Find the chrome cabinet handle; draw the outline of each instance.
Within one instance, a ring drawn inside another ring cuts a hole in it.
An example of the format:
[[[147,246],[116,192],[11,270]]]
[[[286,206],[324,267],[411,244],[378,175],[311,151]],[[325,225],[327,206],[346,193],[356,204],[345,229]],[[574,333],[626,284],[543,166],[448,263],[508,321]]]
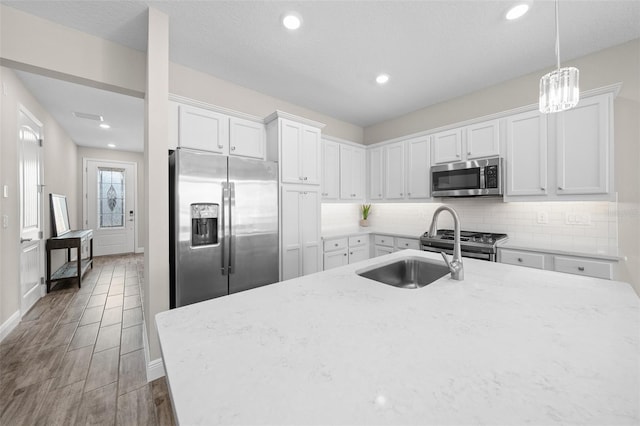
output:
[[[581,266],[577,268],[579,269],[577,270],[581,271],[581,272],[585,270],[585,268]]]
[[[334,246],[337,247],[338,247],[338,243],[335,243]]]
[[[563,187],[558,187],[558,190],[563,190]]]
[[[32,241],[32,238],[27,238],[25,239],[21,238],[20,241],[20,243],[28,242]]]
[[[406,194],[409,196],[411,196],[411,193],[409,192]]]
[[[543,187],[539,188],[543,191],[545,191],[545,187]]]
[[[345,256],[347,256],[347,253],[342,254]]]
[[[308,177],[304,177],[303,181],[304,179],[304,181],[308,180]]]
[[[517,261],[519,262],[523,262],[522,258],[518,258]]]
[[[403,193],[398,194],[401,196],[403,196]]]
[[[231,149],[231,151],[235,151],[236,147],[234,146],[232,146]]]

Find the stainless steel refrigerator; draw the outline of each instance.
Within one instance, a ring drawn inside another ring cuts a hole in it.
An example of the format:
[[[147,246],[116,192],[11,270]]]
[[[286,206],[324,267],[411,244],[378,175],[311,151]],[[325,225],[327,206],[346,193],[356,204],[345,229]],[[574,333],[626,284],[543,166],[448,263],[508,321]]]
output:
[[[278,198],[277,163],[224,156],[201,151],[178,148],[169,156],[170,202],[170,270],[171,276],[170,307],[173,308],[277,282],[279,277],[278,238]]]

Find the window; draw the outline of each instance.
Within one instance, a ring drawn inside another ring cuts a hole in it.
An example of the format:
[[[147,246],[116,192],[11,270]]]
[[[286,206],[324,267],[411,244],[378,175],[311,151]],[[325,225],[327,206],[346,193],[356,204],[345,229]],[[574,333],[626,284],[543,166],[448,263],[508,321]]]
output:
[[[100,228],[115,228],[124,226],[125,198],[125,169],[102,168],[98,168],[98,222]]]

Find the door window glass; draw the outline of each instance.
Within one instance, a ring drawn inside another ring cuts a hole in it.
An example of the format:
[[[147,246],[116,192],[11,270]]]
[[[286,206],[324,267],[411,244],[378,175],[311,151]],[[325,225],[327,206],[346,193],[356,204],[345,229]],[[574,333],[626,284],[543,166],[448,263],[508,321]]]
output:
[[[115,228],[124,226],[125,198],[125,169],[102,168],[98,168],[98,223],[100,228]]]

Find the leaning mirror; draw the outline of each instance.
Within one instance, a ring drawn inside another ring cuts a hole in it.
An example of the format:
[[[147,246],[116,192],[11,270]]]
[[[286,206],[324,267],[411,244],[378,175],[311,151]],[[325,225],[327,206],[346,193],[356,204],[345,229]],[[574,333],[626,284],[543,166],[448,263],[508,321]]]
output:
[[[70,226],[69,219],[66,196],[55,194],[50,194],[50,205],[52,229],[52,237],[58,237],[70,231]]]

